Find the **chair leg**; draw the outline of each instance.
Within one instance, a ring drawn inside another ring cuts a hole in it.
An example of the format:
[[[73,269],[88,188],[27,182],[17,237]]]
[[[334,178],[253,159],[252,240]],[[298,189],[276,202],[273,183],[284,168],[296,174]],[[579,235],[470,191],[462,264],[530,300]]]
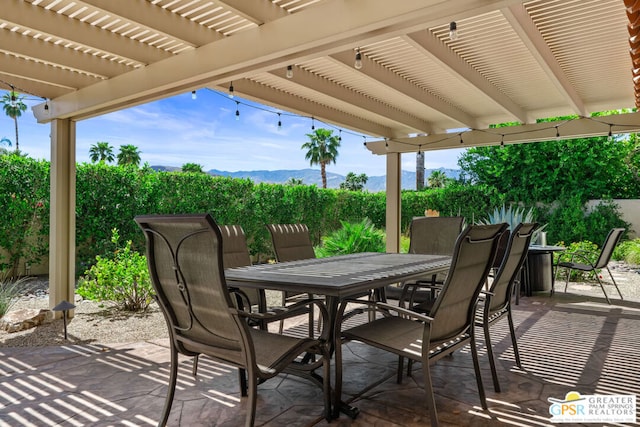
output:
[[[247,381],[246,370],[242,368],[238,368],[239,381],[241,394],[242,397],[246,397],[248,394],[248,392],[247,387],[248,389]]]
[[[427,408],[430,414],[431,422],[432,427],[439,425],[433,389],[433,385],[431,380],[430,369],[430,364],[428,359],[423,361],[423,367],[424,385],[426,397]]]
[[[342,355],[342,344],[340,339],[336,339],[336,343],[334,351],[334,368],[335,372],[334,385],[334,395],[332,411],[332,418],[338,419],[340,412],[340,408],[342,389],[343,368]],[[340,333],[338,329],[337,334]],[[329,378],[328,376],[325,378]]]
[[[169,383],[167,393],[163,410],[160,421],[158,425],[161,426],[165,426],[167,422],[171,409],[173,400],[175,393],[175,389],[177,380],[178,364],[178,352],[172,344],[171,347],[171,353],[170,372]]]
[[[245,422],[246,427],[253,427],[255,423],[255,417],[257,402],[257,386],[258,380],[254,372],[250,369],[248,369],[248,401],[246,423]]]
[[[472,356],[478,389],[481,405],[484,410],[489,409],[486,402],[486,398],[481,376],[479,361],[478,357],[477,346],[475,337],[475,333],[471,330],[471,346]]]
[[[485,345],[487,350],[487,354],[489,361],[492,376],[493,384],[495,392],[499,392],[501,391],[499,383],[495,361],[491,340],[490,338],[489,323],[485,321],[483,322],[483,326],[485,341]]]
[[[594,269],[593,271],[600,286],[604,294],[606,300],[608,304],[611,304],[611,302],[607,294],[602,282],[599,277],[599,275]],[[617,289],[617,286],[616,287]]]
[[[517,343],[517,339],[515,334],[515,330],[513,322],[513,318],[511,309],[509,306],[507,317],[508,322],[509,326],[513,349],[516,362],[517,366],[521,369],[523,369],[522,366],[518,348]]]
[[[195,355],[193,359],[192,374],[195,378],[197,375],[198,363],[199,359],[199,355]]]
[[[624,299],[619,288],[618,289],[617,283],[616,283],[610,270],[607,265],[607,267],[606,268],[609,273],[610,276],[612,281],[618,292],[621,300],[623,300]]]

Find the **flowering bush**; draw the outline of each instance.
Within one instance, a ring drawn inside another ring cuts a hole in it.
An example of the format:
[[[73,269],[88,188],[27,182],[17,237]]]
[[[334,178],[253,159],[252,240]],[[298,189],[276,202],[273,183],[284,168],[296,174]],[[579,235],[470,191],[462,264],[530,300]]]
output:
[[[151,283],[145,256],[131,249],[132,242],[128,240],[124,246],[119,247],[119,235],[117,229],[112,229],[112,242],[116,247],[111,258],[96,256],[96,262],[79,281],[77,290],[78,294],[87,299],[102,301],[111,301],[121,305],[123,309],[130,311],[137,311],[146,310],[152,301],[153,289]]]

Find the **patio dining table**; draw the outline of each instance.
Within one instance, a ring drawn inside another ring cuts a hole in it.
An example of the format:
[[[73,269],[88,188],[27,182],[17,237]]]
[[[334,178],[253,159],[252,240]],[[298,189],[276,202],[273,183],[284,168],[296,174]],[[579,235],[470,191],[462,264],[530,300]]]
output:
[[[336,345],[340,345],[339,338],[335,333],[337,313],[341,299],[388,285],[427,276],[449,270],[451,256],[414,254],[382,253],[367,253],[360,253],[269,264],[260,264],[244,267],[225,269],[226,283],[231,286],[250,287],[321,295],[325,296],[328,313],[328,326],[330,330],[330,347],[332,352]],[[353,418],[357,415],[357,409],[344,406],[341,410]]]

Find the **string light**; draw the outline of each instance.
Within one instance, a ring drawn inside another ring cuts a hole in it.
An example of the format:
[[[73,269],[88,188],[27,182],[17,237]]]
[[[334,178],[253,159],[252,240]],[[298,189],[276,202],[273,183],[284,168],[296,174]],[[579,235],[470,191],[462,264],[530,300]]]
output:
[[[290,79],[293,77],[293,70],[292,65],[288,65],[286,71],[286,76],[289,80]]]
[[[560,139],[559,127],[557,125],[555,126],[556,132],[556,139]]]
[[[502,134],[501,135],[501,144],[500,142],[501,147],[504,147],[504,136],[506,135]]]
[[[48,101],[45,97],[45,103],[44,110],[47,111],[49,110]]]
[[[236,101],[236,105],[235,120],[238,121],[239,121],[240,117],[239,107],[239,103],[240,102]]]
[[[313,116],[311,118],[312,122],[311,129],[312,131],[315,130],[315,120]]]
[[[231,82],[229,88],[229,92],[228,96],[233,99],[234,97],[234,91],[233,82]]]
[[[388,139],[386,137],[385,139],[385,151],[388,151],[389,149]]]
[[[417,154],[420,155],[422,154],[421,149],[421,145],[419,145],[418,148],[418,150]]]
[[[451,21],[449,25],[449,39],[452,41],[454,41],[458,39],[457,25],[455,21]]]
[[[612,142],[613,141],[612,130],[612,124],[609,124],[608,141],[608,142]]]
[[[360,53],[360,48],[357,48],[356,51],[354,66],[354,68],[359,70],[360,69],[363,67],[362,58],[361,51]]]
[[[339,129],[338,141],[341,142],[342,140],[341,133],[342,135],[342,129]]]
[[[463,144],[464,143],[462,135],[462,133],[460,133],[459,136],[460,140],[460,144]]]
[[[192,100],[196,100],[197,98],[196,90],[194,90],[191,92],[191,96]]]
[[[278,130],[280,130],[282,126],[281,119],[281,114],[282,113],[278,112],[278,125],[277,123]]]

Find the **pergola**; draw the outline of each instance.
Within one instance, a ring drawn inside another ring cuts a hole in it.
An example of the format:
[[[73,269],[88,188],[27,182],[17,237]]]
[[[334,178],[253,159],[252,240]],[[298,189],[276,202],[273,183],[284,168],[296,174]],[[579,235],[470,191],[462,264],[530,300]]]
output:
[[[400,154],[467,146],[503,144],[640,131],[640,112],[593,119],[590,113],[638,106],[640,70],[640,0],[155,0],[4,0],[0,9],[0,85],[44,100],[32,110],[39,122],[51,124],[50,306],[73,298],[75,274],[75,125],[77,121],[204,87],[224,91],[289,112],[296,113],[379,138],[366,146],[375,154],[386,155],[388,251],[399,250]],[[536,125],[536,119],[572,115],[578,119]],[[517,122],[520,126],[492,129],[491,124]],[[449,35],[454,22],[458,37]]]

